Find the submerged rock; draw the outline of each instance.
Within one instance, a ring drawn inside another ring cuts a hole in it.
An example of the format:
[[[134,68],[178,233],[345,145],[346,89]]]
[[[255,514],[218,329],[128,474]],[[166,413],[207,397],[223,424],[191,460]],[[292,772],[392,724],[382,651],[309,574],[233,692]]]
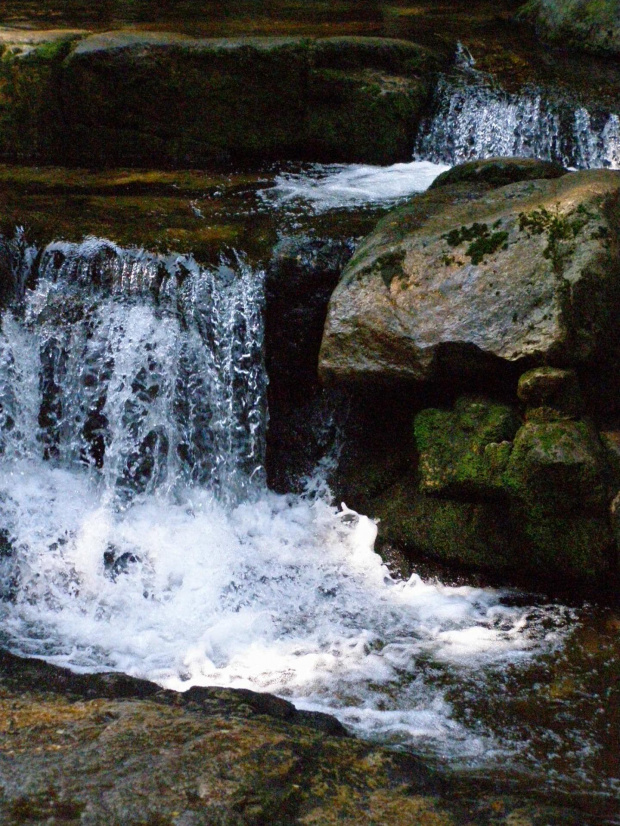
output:
[[[602,352],[617,346],[615,318],[620,304],[620,266],[616,252],[620,231],[620,172],[597,170],[569,174],[554,180],[524,181],[489,191],[489,185],[480,182],[449,185],[418,196],[383,219],[356,251],[331,299],[320,353],[320,373],[324,381],[415,380],[451,381],[496,370],[507,372],[514,363],[574,365],[592,364]]]

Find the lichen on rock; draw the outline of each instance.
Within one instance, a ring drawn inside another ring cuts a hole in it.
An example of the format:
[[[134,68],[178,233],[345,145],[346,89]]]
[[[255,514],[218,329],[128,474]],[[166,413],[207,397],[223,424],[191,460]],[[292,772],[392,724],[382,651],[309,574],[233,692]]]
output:
[[[619,234],[618,205],[620,172],[592,170],[549,180],[529,180],[496,189],[482,182],[447,185],[418,196],[383,219],[355,253],[331,299],[322,343],[319,370],[325,382],[403,379],[448,382],[461,376],[464,359],[472,372],[484,373],[493,359],[498,370],[509,371],[512,363],[579,365],[593,364],[614,343],[614,317],[620,307],[620,266],[616,252]]]

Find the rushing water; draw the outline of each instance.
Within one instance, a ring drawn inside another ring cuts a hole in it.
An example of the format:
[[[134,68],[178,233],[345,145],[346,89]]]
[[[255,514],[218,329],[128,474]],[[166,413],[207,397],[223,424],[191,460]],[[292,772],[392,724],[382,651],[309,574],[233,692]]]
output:
[[[496,156],[514,156],[552,160],[573,168],[620,168],[620,111],[591,110],[535,87],[518,93],[507,93],[491,76],[476,70],[474,59],[466,49],[460,46],[454,73],[441,78],[435,93],[434,111],[422,128],[416,145],[415,154],[417,158],[438,163],[453,164]]]
[[[278,496],[265,489],[262,467],[266,421],[262,339],[262,272],[251,270],[241,259],[207,270],[188,257],[160,257],[89,238],[82,245],[52,244],[39,254],[19,236],[5,245],[12,259],[17,301],[3,316],[0,343],[0,396],[2,423],[0,495],[3,584],[2,623],[4,642],[13,649],[83,670],[117,669],[180,689],[196,684],[243,686],[275,692],[307,707],[331,710],[356,730],[385,739],[420,744],[456,759],[483,762],[516,747],[454,718],[447,695],[461,680],[521,667],[560,645],[572,613],[558,606],[515,606],[506,592],[470,587],[445,587],[413,576],[407,583],[393,580],[372,548],[377,528],[369,518],[332,506],[317,480],[305,497]]]
[[[425,190],[440,173],[448,169],[448,165],[422,160],[405,163],[399,163],[388,166],[379,166],[360,164],[312,164],[301,171],[291,172],[283,171],[276,175],[273,186],[260,192],[264,202],[284,210],[299,207],[317,214],[333,209],[350,209],[376,205],[388,206]]]
[[[115,669],[181,690],[194,685],[226,685],[275,692],[302,707],[331,711],[353,730],[382,741],[414,747],[472,769],[502,766],[534,773],[554,788],[614,799],[620,788],[614,703],[619,663],[616,617],[601,614],[594,644],[585,611],[491,588],[451,587],[413,575],[409,581],[395,581],[372,548],[377,528],[370,518],[333,505],[320,475],[309,480],[305,496],[278,496],[266,488],[263,465],[268,420],[263,352],[263,273],[233,254],[217,267],[200,267],[191,256],[159,256],[92,238],[80,244],[56,243],[37,250],[19,233],[0,250],[12,276],[15,299],[1,319],[0,343],[0,613],[2,642],[11,649],[84,671]],[[617,118],[599,119],[579,108],[568,118],[538,96],[511,96],[491,85],[462,55],[459,83],[444,78],[438,90],[436,114],[418,141],[416,161],[384,168],[361,165],[313,166],[277,174],[272,188],[261,190],[252,208],[291,215],[388,206],[424,188],[454,160],[510,154],[555,158],[576,166],[619,166]]]

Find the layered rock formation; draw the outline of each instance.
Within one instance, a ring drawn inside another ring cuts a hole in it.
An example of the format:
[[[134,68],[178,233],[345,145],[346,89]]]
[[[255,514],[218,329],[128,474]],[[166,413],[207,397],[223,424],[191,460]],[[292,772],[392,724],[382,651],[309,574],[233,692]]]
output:
[[[442,61],[427,49],[406,41],[350,37],[317,39],[285,38],[198,39],[175,34],[148,32],[115,32],[86,36],[71,32],[48,42],[6,44],[0,64],[3,93],[0,105],[0,157],[14,161],[99,165],[188,166],[232,159],[301,158],[388,163],[406,159],[410,154],[417,122]]]

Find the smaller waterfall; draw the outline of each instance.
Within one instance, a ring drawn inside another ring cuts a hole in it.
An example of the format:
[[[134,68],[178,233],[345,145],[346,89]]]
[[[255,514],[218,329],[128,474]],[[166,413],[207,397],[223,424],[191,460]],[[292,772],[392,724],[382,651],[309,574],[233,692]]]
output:
[[[620,119],[618,114],[605,111],[592,111],[547,93],[540,88],[531,88],[518,93],[509,93],[499,86],[492,76],[475,69],[475,62],[465,47],[459,46],[454,73],[441,78],[436,89],[432,114],[422,127],[415,146],[414,157],[438,163],[455,164],[478,159],[513,156],[551,160],[573,168],[620,168]]]
[[[254,272],[241,261],[205,270],[189,256],[162,257],[136,249],[122,249],[108,241],[88,237],[82,244],[54,243],[39,252],[25,245],[20,234],[4,248],[9,252],[17,297],[13,311],[5,314],[0,335],[0,448],[6,458],[48,459],[63,467],[87,467],[97,474],[109,494],[120,501],[164,487],[172,491],[177,482],[202,484],[224,499],[239,496],[262,470],[266,424],[265,377],[262,361],[263,335],[263,273]],[[36,277],[36,285],[26,291],[23,286]]]

